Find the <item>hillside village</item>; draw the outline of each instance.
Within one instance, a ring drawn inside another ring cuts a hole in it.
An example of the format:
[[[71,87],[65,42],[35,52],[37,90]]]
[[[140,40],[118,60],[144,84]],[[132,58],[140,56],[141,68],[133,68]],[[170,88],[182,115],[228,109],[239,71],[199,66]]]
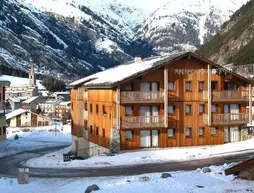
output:
[[[6,193],[22,192],[27,193],[70,192],[115,192],[135,193],[145,191],[149,193],[160,192],[196,193],[201,192],[211,193],[254,192],[254,109],[253,52],[254,0],[245,1],[227,0],[223,2],[216,0],[193,0],[187,1],[161,0],[157,5],[152,1],[98,0],[44,0],[0,0],[0,178],[0,185]]]

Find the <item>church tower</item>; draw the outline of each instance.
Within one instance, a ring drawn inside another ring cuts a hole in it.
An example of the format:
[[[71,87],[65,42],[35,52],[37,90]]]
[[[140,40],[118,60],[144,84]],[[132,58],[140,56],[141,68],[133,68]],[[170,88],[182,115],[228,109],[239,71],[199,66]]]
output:
[[[32,62],[31,64],[31,68],[29,74],[29,86],[36,86],[36,80],[34,68],[34,64]]]

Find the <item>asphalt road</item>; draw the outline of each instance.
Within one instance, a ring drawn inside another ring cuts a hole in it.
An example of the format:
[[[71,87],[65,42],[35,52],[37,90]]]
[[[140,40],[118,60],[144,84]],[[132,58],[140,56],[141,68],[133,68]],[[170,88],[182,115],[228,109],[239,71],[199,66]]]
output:
[[[132,175],[148,173],[176,171],[183,170],[195,170],[195,169],[212,165],[221,165],[225,163],[229,163],[242,161],[250,158],[254,156],[254,150],[250,153],[236,153],[238,154],[211,158],[206,159],[189,161],[179,162],[156,163],[148,164],[143,164],[130,166],[108,167],[101,168],[75,169],[56,169],[34,168],[30,168],[30,177],[53,178],[58,178],[81,177],[88,177],[111,176],[115,176]],[[48,153],[64,148],[64,146],[60,147],[45,148],[38,150],[29,151],[21,153],[11,156],[0,159],[0,175],[8,176],[12,177],[16,177],[17,175],[18,168],[22,167],[21,161],[22,163],[29,159],[41,156]]]

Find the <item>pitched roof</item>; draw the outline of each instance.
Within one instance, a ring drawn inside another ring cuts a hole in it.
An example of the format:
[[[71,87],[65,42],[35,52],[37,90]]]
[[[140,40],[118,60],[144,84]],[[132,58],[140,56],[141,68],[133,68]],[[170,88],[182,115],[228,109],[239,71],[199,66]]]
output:
[[[29,98],[22,102],[23,103],[28,103],[28,104],[32,102],[38,98],[40,96],[35,96],[30,98]]]
[[[71,87],[74,87],[83,84],[87,86],[98,85],[112,85],[117,83],[128,78],[132,77],[133,75],[137,75],[143,72],[151,69],[162,64],[170,61],[182,55],[182,53],[177,53],[179,54],[173,54],[166,56],[161,56],[150,58],[145,59],[140,62],[123,64],[95,74],[89,76],[76,81],[70,84]]]
[[[118,84],[133,77],[141,75],[144,73],[154,69],[156,69],[163,66],[169,62],[173,61],[189,56],[191,56],[202,62],[211,64],[213,66],[217,68],[223,68],[223,67],[208,60],[204,59],[197,55],[191,52],[186,52],[188,53],[181,53],[173,54],[165,56],[161,56],[150,58],[145,59],[140,62],[123,64],[95,74],[86,77],[76,81],[70,84],[70,87],[76,87],[82,85],[90,87],[109,86],[113,86]],[[252,83],[250,80],[243,77],[235,73],[231,72],[231,73],[244,80]],[[230,71],[224,68],[224,70],[229,72]]]
[[[15,110],[10,113],[6,114],[6,120],[7,120],[16,116],[25,113],[23,112],[27,112],[27,110],[21,109],[22,108]]]

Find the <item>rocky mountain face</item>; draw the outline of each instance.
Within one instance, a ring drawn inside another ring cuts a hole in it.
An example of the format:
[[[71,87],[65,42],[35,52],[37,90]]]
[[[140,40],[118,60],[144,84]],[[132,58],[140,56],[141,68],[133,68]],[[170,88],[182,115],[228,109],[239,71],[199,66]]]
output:
[[[223,23],[228,20],[233,13],[242,5],[248,1],[246,0],[224,0],[226,1],[216,0],[169,0],[167,4],[155,11],[146,21],[142,27],[138,32],[138,37],[150,43],[154,50],[160,54],[165,54],[171,52],[177,52],[181,51],[194,50],[198,48],[203,44],[208,42],[218,31]]]
[[[0,0],[0,61],[1,65],[19,69],[23,71],[28,71],[29,65],[32,62],[36,64],[37,73],[49,75],[59,74],[67,76],[79,75],[84,76],[129,60],[133,60],[133,56],[139,55],[146,57],[153,54],[151,48],[143,42],[138,40],[134,42],[117,30],[105,20],[86,7],[84,6],[75,7],[75,5],[62,1],[44,0],[46,1],[38,1],[38,7],[31,3],[37,1],[21,0]]]
[[[253,64],[254,62],[254,4],[254,0],[250,0],[247,4],[243,6],[232,16],[230,20],[224,23],[221,29],[214,37],[210,42],[202,46],[197,52],[204,57],[209,59],[215,62],[223,65],[226,64],[232,64],[235,66]],[[250,70],[250,71],[254,72],[254,65],[249,65],[251,66],[247,66]]]
[[[90,74],[125,62],[132,59],[136,56],[147,57],[152,55],[191,50],[198,48],[212,38],[214,34],[218,31],[222,23],[228,19],[246,0],[227,0],[223,1],[217,0],[162,0],[168,2],[158,10],[155,1],[151,1],[157,10],[153,13],[143,10],[142,6],[136,7],[129,4],[125,4],[123,0],[11,0],[0,0],[0,69],[9,73],[17,69],[27,72],[31,62],[35,63],[38,74],[49,75],[58,75],[76,78]]]

